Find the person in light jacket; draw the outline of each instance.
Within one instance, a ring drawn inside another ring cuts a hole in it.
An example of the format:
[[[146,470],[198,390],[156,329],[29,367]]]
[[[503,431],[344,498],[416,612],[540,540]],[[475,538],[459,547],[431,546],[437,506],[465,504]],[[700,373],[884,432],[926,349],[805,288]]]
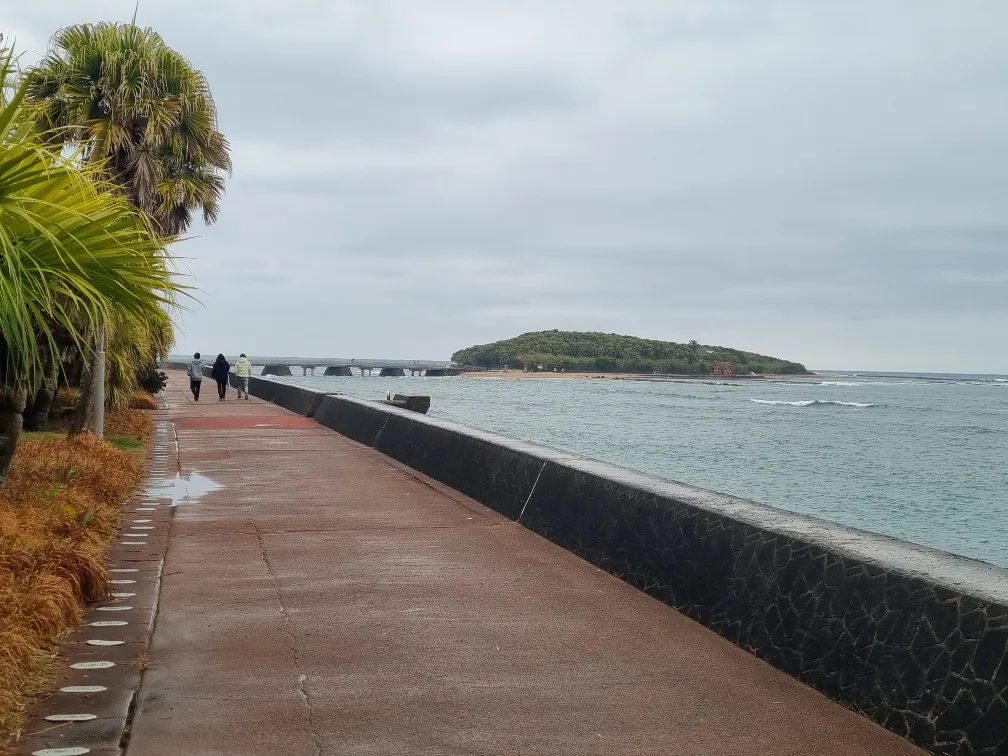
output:
[[[194,401],[198,402],[199,398],[201,383],[203,376],[203,363],[200,357],[200,353],[196,352],[193,359],[188,366],[187,371],[190,381],[190,388],[194,398]]]
[[[238,386],[238,398],[240,399],[243,393],[246,400],[249,398],[248,394],[249,380],[252,369],[252,365],[243,352],[236,362],[234,368]]]
[[[228,388],[230,366],[223,354],[219,354],[212,368],[212,376],[217,383],[218,388],[219,400],[224,401],[226,397],[227,386]]]

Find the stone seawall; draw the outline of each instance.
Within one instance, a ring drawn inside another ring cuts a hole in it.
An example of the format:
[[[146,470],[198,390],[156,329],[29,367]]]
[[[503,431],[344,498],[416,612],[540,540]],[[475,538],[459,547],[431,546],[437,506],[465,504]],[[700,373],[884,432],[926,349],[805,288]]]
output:
[[[385,454],[477,500],[692,617],[761,658],[937,754],[1008,756],[1008,569],[654,477],[571,454],[502,437],[376,403],[252,377],[249,391]]]

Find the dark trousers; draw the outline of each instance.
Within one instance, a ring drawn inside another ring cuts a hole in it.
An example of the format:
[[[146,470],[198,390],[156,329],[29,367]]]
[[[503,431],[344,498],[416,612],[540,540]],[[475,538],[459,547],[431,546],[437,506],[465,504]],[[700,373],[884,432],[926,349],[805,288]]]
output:
[[[228,385],[228,382],[226,381],[217,380],[218,394],[221,399],[225,398]]]
[[[195,400],[198,401],[200,392],[201,385],[201,381],[190,380],[190,388]]]

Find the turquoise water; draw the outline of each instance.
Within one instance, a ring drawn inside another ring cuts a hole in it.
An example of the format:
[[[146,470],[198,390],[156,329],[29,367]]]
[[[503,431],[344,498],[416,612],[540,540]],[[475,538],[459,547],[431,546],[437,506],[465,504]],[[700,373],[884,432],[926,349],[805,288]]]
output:
[[[1008,378],[936,377],[838,374],[790,381],[709,381],[553,380],[549,379],[298,377],[283,380],[372,399],[384,398],[387,391],[431,395],[431,415],[517,438],[575,452],[646,472],[1002,565],[1008,567]]]

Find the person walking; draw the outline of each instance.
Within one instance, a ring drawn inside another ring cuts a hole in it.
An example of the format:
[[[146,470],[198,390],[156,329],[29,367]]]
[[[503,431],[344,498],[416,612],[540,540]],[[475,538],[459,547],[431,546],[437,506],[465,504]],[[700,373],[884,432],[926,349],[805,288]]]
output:
[[[190,389],[194,398],[194,401],[198,402],[200,393],[201,382],[203,377],[203,370],[204,366],[203,362],[200,358],[200,353],[196,352],[193,359],[189,364],[187,371],[190,381]]]
[[[238,385],[238,398],[240,399],[244,392],[244,397],[247,401],[249,397],[248,393],[249,381],[252,369],[252,365],[243,352],[236,362],[234,367]]]
[[[225,358],[223,354],[219,354],[212,368],[212,376],[217,383],[219,398],[220,401],[225,401],[229,378],[230,365]]]

